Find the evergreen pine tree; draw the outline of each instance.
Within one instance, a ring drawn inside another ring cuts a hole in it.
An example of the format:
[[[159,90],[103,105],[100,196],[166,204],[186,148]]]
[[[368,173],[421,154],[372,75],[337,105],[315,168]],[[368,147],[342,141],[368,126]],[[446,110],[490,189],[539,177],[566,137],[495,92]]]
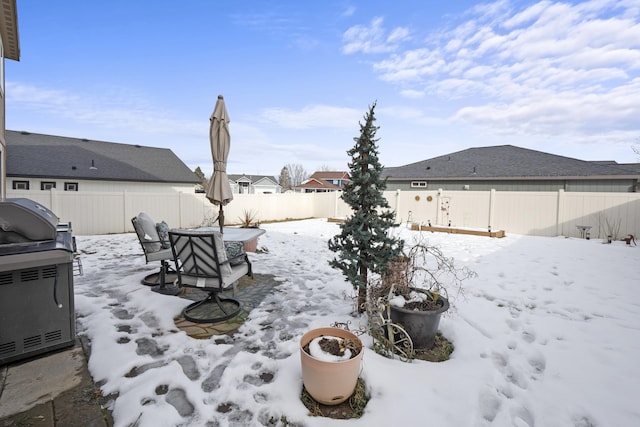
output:
[[[281,169],[281,170],[279,178],[278,183],[284,191],[289,190],[290,190],[292,186],[291,183],[291,179],[288,168],[286,166]]]
[[[330,262],[331,266],[341,270],[347,279],[358,291],[358,312],[364,312],[367,294],[368,272],[381,274],[387,270],[390,259],[401,253],[403,242],[388,236],[388,230],[394,225],[394,214],[382,193],[386,188],[386,181],[381,179],[382,166],[379,161],[376,134],[379,128],[375,126],[375,101],[366,115],[364,124],[360,123],[360,137],[354,138],[355,146],[346,153],[352,158],[349,165],[351,181],[343,187],[342,199],[351,207],[353,214],[340,224],[341,232],[329,241],[329,249],[339,254]]]
[[[197,177],[204,183],[206,180],[206,178],[204,174],[199,166],[197,166],[194,172]]]

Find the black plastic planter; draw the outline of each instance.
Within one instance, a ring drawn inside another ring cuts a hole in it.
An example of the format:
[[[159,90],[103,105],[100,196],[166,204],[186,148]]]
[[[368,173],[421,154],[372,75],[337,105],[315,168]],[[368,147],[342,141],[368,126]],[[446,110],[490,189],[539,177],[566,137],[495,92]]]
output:
[[[414,349],[425,349],[432,348],[435,342],[435,337],[437,333],[441,314],[445,312],[449,309],[449,301],[440,295],[439,299],[443,300],[443,306],[437,310],[429,311],[417,311],[391,306],[391,318],[392,322],[403,326],[411,338]]]

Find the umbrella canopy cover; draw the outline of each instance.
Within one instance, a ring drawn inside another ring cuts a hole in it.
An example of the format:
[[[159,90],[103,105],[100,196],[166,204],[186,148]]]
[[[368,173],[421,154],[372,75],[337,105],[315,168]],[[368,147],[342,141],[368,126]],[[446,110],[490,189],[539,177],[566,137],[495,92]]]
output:
[[[211,178],[207,184],[206,192],[206,196],[213,204],[223,206],[233,200],[233,196],[226,171],[227,160],[230,149],[229,117],[226,108],[223,96],[219,95],[213,112],[210,119],[210,140],[211,150],[214,166],[214,170]]]

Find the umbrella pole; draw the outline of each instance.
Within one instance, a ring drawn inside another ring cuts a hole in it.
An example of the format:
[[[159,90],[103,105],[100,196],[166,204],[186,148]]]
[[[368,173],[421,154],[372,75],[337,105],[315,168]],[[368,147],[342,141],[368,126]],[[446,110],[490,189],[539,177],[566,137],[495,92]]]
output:
[[[219,221],[220,231],[221,235],[223,232],[224,220],[224,216],[223,207],[221,203],[220,206],[218,219]]]

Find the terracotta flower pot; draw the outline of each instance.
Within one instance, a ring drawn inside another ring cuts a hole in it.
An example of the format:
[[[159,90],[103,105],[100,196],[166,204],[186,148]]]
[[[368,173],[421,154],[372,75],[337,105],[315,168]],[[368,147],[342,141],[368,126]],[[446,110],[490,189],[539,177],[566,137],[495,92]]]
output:
[[[363,354],[364,353],[362,343],[358,337],[349,331],[339,328],[326,327],[314,329],[303,335],[300,341],[300,349],[303,383],[307,391],[317,402],[327,405],[337,405],[348,399],[354,392],[361,369]],[[304,347],[314,339],[322,336],[330,336],[349,339],[356,343],[359,350],[358,354],[351,359],[337,362],[319,360],[313,357],[305,351]]]

